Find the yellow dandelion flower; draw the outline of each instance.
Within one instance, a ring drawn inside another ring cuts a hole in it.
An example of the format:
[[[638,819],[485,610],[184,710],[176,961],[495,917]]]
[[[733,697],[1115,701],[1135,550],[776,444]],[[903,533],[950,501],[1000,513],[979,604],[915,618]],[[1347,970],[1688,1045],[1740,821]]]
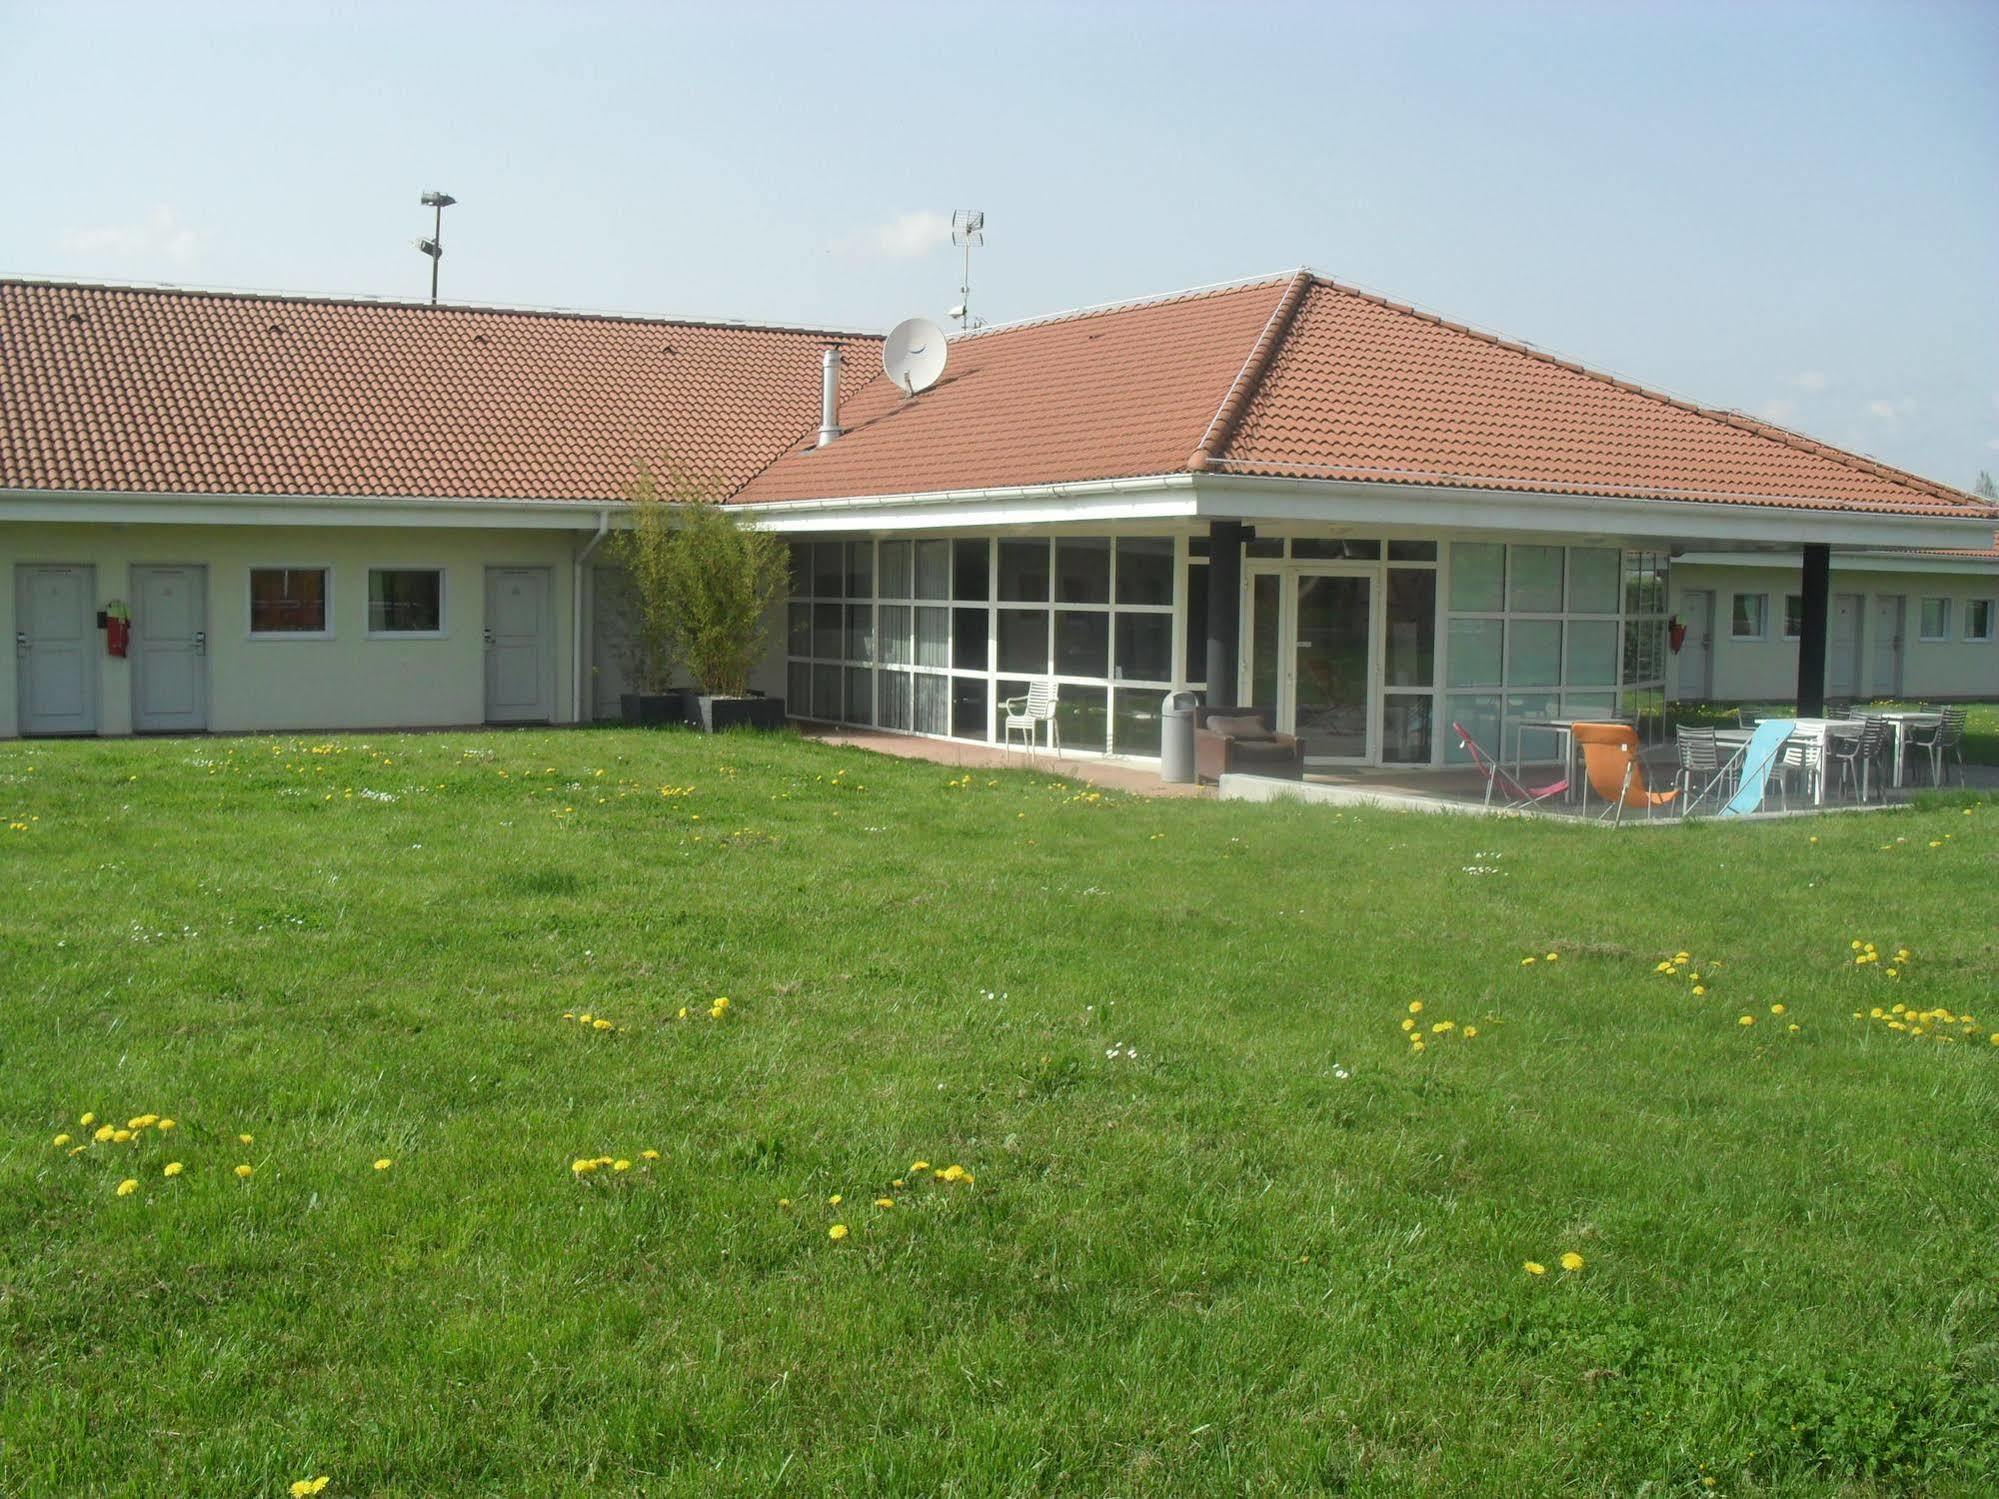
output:
[[[1423,1001],[1419,1000],[1413,1000],[1408,1005],[1408,1013],[1412,1015],[1421,1013],[1424,1007]]]
[[[1405,1032],[1412,1032],[1416,1026],[1416,1021],[1410,1018],[1405,1017],[1401,1022],[1401,1029]]]
[[[163,1175],[168,1178],[176,1177],[183,1173],[183,1163],[177,1161],[166,1163],[163,1169]]]
[[[632,1162],[628,1159],[621,1158],[614,1161],[612,1167],[613,1171],[621,1173],[629,1171]]]
[[[1464,1027],[1461,1033],[1464,1039],[1475,1039],[1479,1033],[1477,1027],[1468,1025]]]
[[[881,1197],[874,1200],[874,1206],[884,1209],[891,1208],[895,1205],[893,1199],[888,1197]]]
[[[88,1149],[88,1145],[75,1145],[70,1148],[67,1155],[72,1158]]]
[[[1863,944],[1860,940],[1856,939],[1850,942],[1850,949],[1854,951],[1859,951],[1863,948]]]
[[[53,1138],[52,1146],[59,1148],[71,1144],[72,1136],[67,1133],[60,1133]]]
[[[607,1031],[613,1029],[613,1022],[600,1018],[592,1022],[592,1028],[597,1031]]]
[[[1420,1036],[1411,1036],[1411,1054],[1417,1054],[1426,1050],[1426,1044]]]
[[[583,1013],[577,1017],[580,1024],[590,1024],[594,1017],[588,1013]]]
[[[248,1163],[241,1163],[234,1167],[234,1174],[240,1179],[247,1179],[253,1175],[255,1168]]]
[[[384,1171],[389,1170],[393,1163],[392,1159],[384,1157],[378,1159],[373,1162],[373,1169],[377,1171]]]
[[[1782,1015],[1786,1013],[1786,1006],[1782,1003],[1773,1003],[1769,1008],[1771,1015]]]
[[[836,1206],[840,1205],[843,1199],[841,1194],[834,1194],[828,1197],[827,1202],[829,1206]]]
[[[242,1145],[249,1145],[254,1143],[254,1135],[247,1133],[240,1133],[237,1138]]]
[[[161,1133],[171,1132],[176,1126],[176,1121],[170,1117],[160,1119],[157,1124],[157,1128]]]
[[[107,1124],[98,1127],[92,1138],[99,1143],[111,1142],[115,1133],[114,1127]]]
[[[926,1171],[930,1169],[928,1161],[919,1160],[912,1163],[909,1169],[911,1173],[918,1173]]]
[[[655,1149],[646,1149],[641,1152],[641,1158],[647,1161],[658,1161],[661,1157],[661,1153]]]
[[[134,1131],[128,1128],[114,1130],[111,1137],[113,1143],[129,1143],[134,1137]]]
[[[682,1007],[678,1010],[677,1019],[684,1020],[688,1018],[689,1011],[687,1007]]]
[[[613,1164],[613,1157],[609,1155],[605,1155],[594,1159],[597,1166],[607,1166]]]
[[[157,1114],[143,1114],[128,1120],[128,1128],[136,1131],[151,1127],[158,1119]]]
[[[1545,955],[1545,960],[1549,962],[1554,962],[1559,961],[1560,953],[1551,951]]]
[[[830,1226],[828,1230],[828,1237],[835,1242],[843,1240],[848,1236],[848,1230],[845,1224],[835,1224]]]
[[[1885,1012],[1881,1007],[1875,1006],[1870,1009],[1869,1014],[1871,1018],[1879,1020],[1885,1018]]]
[[[782,1197],[778,1199],[778,1206],[781,1208],[789,1208],[791,1205],[791,1199]]]
[[[565,1021],[573,1021],[577,1018],[573,1012],[564,1012],[561,1018]]]
[[[330,1481],[330,1476],[322,1475],[315,1478],[298,1480],[292,1483],[289,1491],[294,1499],[308,1499],[324,1490]]]
[[[905,1185],[904,1179],[895,1179],[892,1183],[892,1187],[896,1189],[902,1189]]]
[[[1525,1262],[1523,1267],[1526,1273],[1536,1276],[1546,1275],[1546,1268],[1543,1264],[1530,1260]]]
[[[712,1001],[713,1007],[726,1010],[730,1005],[730,999],[726,996],[721,996]]]
[[[137,1180],[128,1178],[120,1182],[116,1190],[116,1195],[121,1197],[128,1196],[137,1191],[139,1184]]]
[[[1694,997],[1703,997],[1707,992],[1706,986],[1695,984],[1692,989],[1691,992]]]
[[[1566,1271],[1572,1272],[1579,1271],[1584,1267],[1585,1262],[1584,1257],[1574,1251],[1564,1252],[1560,1259],[1561,1267]]]
[[[1788,1033],[1797,1033],[1802,1029],[1797,1023],[1792,1023],[1787,1026]]]
[[[571,1171],[576,1175],[581,1176],[587,1175],[598,1169],[596,1161],[588,1158],[578,1158],[572,1161]]]
[[[1432,1025],[1431,1030],[1433,1034],[1441,1034],[1446,1033],[1454,1029],[1454,1022],[1447,1020],[1443,1020]]]
[[[1535,964],[1538,960],[1533,956],[1526,956],[1521,961],[1521,966],[1529,966]]]
[[[1745,1014],[1739,1018],[1738,1025],[1745,1027],[1752,1026],[1756,1023],[1753,1015]]]
[[[96,1115],[92,1112],[86,1112],[79,1118],[79,1127],[91,1127],[96,1121]]]

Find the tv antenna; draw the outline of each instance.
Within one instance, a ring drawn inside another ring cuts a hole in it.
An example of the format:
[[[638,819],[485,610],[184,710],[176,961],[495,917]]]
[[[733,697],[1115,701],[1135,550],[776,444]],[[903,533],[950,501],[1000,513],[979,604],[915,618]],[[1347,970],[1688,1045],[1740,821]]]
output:
[[[983,244],[984,214],[983,210],[957,209],[952,214],[952,242],[963,249],[964,254],[960,304],[952,309],[950,315],[958,319],[962,330],[983,324],[984,320],[975,318],[969,313],[969,272],[972,247]]]
[[[906,396],[912,396],[933,386],[943,373],[947,356],[945,333],[936,323],[917,316],[898,323],[889,333],[883,345],[884,372]]]

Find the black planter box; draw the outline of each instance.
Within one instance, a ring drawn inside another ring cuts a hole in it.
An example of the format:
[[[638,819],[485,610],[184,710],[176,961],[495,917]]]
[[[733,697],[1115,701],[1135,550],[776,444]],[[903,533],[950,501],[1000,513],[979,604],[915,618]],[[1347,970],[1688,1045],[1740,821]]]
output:
[[[769,731],[782,729],[786,723],[785,699],[769,697],[722,698],[691,694],[691,702],[697,711],[692,716],[697,726],[710,733],[739,728]]]
[[[622,721],[627,725],[651,727],[666,726],[684,726],[690,723],[688,692],[683,689],[672,689],[661,693],[623,693],[620,698]]]

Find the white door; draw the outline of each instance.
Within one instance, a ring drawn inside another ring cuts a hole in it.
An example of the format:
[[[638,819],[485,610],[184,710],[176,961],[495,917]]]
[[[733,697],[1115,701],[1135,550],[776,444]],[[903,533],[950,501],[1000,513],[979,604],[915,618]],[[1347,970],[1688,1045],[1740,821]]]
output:
[[[16,633],[18,718],[21,735],[85,735],[96,733],[96,641],[94,627],[94,569],[86,565],[21,565],[16,567]]]
[[[207,693],[206,571],[197,566],[134,566],[132,570],[132,720],[135,733],[199,733],[207,728]]]
[[[592,570],[592,631],[591,638],[592,690],[591,700],[592,716],[599,721],[612,721],[621,718],[621,694],[627,689],[628,663],[635,599],[628,576],[621,568],[600,567]]]
[[[1704,702],[1713,697],[1713,641],[1715,600],[1713,590],[1690,590],[1682,594],[1682,606],[1685,612],[1686,633],[1682,646],[1678,679],[1678,696],[1685,701]]]
[[[554,638],[550,571],[546,568],[489,567],[486,571],[485,633],[486,721],[494,723],[547,722],[553,719],[554,685]]]
[[[1859,694],[1861,595],[1843,592],[1833,597],[1828,668],[1828,694],[1836,698],[1850,700]]]
[[[1872,625],[1873,661],[1871,690],[1874,696],[1890,698],[1898,696],[1902,689],[1903,634],[1906,600],[1903,595],[1875,597]]]

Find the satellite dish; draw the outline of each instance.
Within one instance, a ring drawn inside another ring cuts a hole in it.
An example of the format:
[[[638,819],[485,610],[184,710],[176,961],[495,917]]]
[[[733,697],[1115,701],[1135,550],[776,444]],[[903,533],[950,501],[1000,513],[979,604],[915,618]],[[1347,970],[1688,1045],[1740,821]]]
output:
[[[942,375],[946,362],[946,339],[943,330],[931,320],[919,317],[903,320],[890,331],[883,348],[883,363],[886,374],[906,395],[913,395],[933,386]]]

